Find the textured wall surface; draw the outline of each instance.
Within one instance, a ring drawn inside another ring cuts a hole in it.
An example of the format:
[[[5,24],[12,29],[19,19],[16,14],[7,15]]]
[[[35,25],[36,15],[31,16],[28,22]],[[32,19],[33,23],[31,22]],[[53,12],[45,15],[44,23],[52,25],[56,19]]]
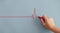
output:
[[[55,22],[57,27],[60,27],[60,0],[0,0],[0,33],[53,33],[47,29],[43,26],[41,22],[37,17],[39,14],[40,16],[44,14],[44,13],[48,15],[47,16],[54,18]],[[31,16],[33,14],[34,10],[34,8],[37,8],[36,15],[34,19],[34,21],[32,18],[28,17],[24,18],[26,17],[22,18],[11,18],[12,15],[13,16]],[[9,15],[10,17],[10,18],[8,17]]]

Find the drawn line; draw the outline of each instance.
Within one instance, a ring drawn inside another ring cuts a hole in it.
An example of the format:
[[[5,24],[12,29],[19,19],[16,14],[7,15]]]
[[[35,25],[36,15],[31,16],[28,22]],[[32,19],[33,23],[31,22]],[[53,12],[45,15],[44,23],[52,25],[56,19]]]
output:
[[[33,16],[0,16],[0,18],[31,18]]]
[[[34,8],[34,12],[32,16],[33,20],[36,14],[36,8]]]
[[[34,8],[34,12],[33,12],[32,16],[0,16],[0,18],[33,18],[34,19],[35,14],[36,16],[36,8]]]

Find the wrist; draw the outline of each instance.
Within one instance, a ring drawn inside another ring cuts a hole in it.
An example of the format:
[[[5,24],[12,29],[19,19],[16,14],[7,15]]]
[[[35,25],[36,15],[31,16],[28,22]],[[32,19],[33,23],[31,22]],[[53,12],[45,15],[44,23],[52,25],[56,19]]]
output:
[[[52,28],[52,31],[56,33],[60,33],[60,28],[59,28],[55,26]]]
[[[49,29],[54,32],[56,28],[56,26],[54,26]]]

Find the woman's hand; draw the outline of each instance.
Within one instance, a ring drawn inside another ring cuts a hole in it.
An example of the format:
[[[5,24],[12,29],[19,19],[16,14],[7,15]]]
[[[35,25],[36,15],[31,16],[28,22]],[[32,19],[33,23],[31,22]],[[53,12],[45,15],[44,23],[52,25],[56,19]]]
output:
[[[41,16],[42,17],[38,16],[38,17],[41,21],[43,25],[44,26],[48,29],[54,32],[59,32],[60,33],[60,29],[57,28],[54,22],[53,18],[50,18],[45,15]]]
[[[43,17],[38,16],[38,19],[39,17],[45,27],[51,30],[52,29],[56,26],[55,25],[53,18],[50,18],[45,15],[41,16]]]

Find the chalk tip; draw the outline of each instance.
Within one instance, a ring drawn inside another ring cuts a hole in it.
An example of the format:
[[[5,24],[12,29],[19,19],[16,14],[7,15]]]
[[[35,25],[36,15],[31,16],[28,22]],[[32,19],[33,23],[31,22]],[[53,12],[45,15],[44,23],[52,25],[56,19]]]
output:
[[[39,16],[37,17],[40,19],[43,17]]]

